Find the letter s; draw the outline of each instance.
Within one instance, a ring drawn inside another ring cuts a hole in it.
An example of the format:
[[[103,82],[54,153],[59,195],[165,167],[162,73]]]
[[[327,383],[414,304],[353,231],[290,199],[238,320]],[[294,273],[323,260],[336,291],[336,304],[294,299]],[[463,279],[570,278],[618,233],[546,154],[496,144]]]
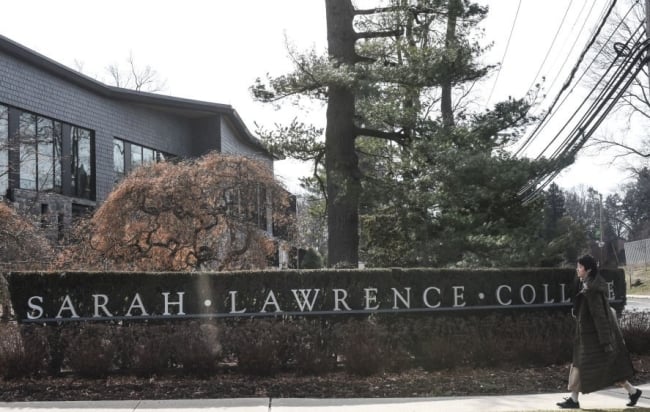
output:
[[[38,319],[42,317],[44,312],[42,306],[38,305],[34,303],[35,300],[39,300],[38,301],[41,305],[43,301],[43,297],[39,296],[33,296],[29,298],[28,302],[28,306],[30,310],[35,311],[35,314],[29,311],[27,313],[27,318],[30,319]]]

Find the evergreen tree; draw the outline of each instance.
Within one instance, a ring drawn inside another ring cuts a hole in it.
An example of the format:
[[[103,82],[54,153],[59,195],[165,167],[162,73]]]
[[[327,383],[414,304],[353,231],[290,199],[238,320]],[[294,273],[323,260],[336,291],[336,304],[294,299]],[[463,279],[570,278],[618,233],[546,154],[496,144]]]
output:
[[[487,69],[476,64],[476,58],[483,51],[472,38],[474,28],[486,13],[486,9],[468,1],[421,0],[415,5],[405,0],[394,0],[384,7],[362,10],[355,9],[351,0],[325,0],[328,36],[328,57],[322,57],[314,53],[293,56],[297,69],[291,74],[269,79],[268,84],[258,81],[252,89],[258,99],[268,102],[299,94],[327,102],[327,124],[324,144],[314,143],[320,131],[312,126],[296,122],[289,126],[266,134],[272,150],[284,152],[299,158],[309,158],[326,166],[324,182],[328,217],[328,265],[356,265],[358,261],[359,206],[362,194],[362,171],[359,166],[358,140],[363,136],[393,142],[402,147],[408,147],[428,130],[421,129],[421,120],[432,116],[431,104],[439,100],[438,93],[442,93],[441,111],[445,128],[454,125],[448,110],[452,89],[485,76]]]
[[[638,171],[636,181],[632,184],[628,186],[622,204],[626,220],[629,222],[630,234],[628,240],[635,240],[644,239],[650,237],[650,171],[647,167]]]
[[[565,201],[563,193],[557,184],[553,183],[549,187],[545,194],[545,208],[544,223],[545,221],[544,234],[546,239],[552,239],[557,233],[558,223],[565,213],[564,205]]]

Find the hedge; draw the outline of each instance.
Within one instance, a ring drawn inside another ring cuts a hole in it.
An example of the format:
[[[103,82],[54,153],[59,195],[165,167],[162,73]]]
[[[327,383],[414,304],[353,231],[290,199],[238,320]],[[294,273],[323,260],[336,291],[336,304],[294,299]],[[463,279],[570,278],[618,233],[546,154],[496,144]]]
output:
[[[568,311],[575,284],[575,272],[569,269],[524,269],[468,270],[424,269],[321,270],[208,273],[147,273],[15,272],[6,274],[11,304],[18,320],[22,322],[59,322],[83,320],[140,320],[194,318],[198,319],[239,317],[363,315],[374,314],[397,314],[493,310],[536,309]],[[605,270],[602,275],[611,283],[611,304],[620,309],[625,301],[625,278],[622,270]]]
[[[323,270],[214,273],[75,273],[17,272],[4,274],[16,320],[0,323],[0,376],[56,374],[69,370],[82,376],[99,377],[116,372],[143,375],[177,372],[205,375],[231,368],[245,374],[270,375],[283,371],[320,374],[343,368],[348,372],[361,375],[413,368],[436,370],[464,365],[495,366],[504,364],[545,365],[570,361],[574,322],[567,299],[574,293],[575,271],[562,269],[446,270],[421,269]],[[625,315],[621,324],[634,352],[648,350],[647,318]],[[611,302],[620,309],[625,301],[625,280],[622,270],[603,271],[603,275],[611,284]]]

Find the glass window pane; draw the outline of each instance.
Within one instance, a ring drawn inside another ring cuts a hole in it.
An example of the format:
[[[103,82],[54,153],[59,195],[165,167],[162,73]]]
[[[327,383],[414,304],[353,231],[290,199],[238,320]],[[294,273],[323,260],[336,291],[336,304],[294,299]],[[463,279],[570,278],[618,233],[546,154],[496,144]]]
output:
[[[93,173],[91,159],[92,154],[91,149],[92,144],[91,139],[92,132],[89,130],[73,126],[72,125],[71,130],[72,139],[71,140],[71,147],[72,151],[71,156],[71,172],[72,180],[71,185],[74,196],[83,198],[92,199],[93,195],[92,190]]]
[[[135,144],[131,144],[131,165],[134,170],[138,166],[142,165],[143,160],[142,151],[142,146],[137,145]]]
[[[142,163],[145,164],[153,163],[154,161],[154,153],[153,149],[145,148],[143,148],[142,153]]]
[[[62,193],[62,168],[63,162],[62,151],[63,147],[62,142],[62,124],[59,122],[53,121],[53,146],[54,154],[53,152],[54,160],[53,158],[54,176],[54,185],[55,189],[58,193]]]
[[[6,106],[0,105],[0,196],[5,196],[8,188],[8,109]]]
[[[36,116],[28,113],[22,113],[20,117],[19,128],[19,132],[20,148],[19,152],[20,160],[20,180],[19,187],[25,189],[36,189],[37,168],[36,147]]]
[[[37,182],[39,191],[47,191],[54,189],[54,177],[56,170],[54,163],[54,128],[52,120],[39,117],[36,124],[37,128]]]
[[[124,175],[125,168],[124,145],[123,141],[115,138],[113,141],[113,158],[114,170],[115,182],[120,181]]]
[[[82,168],[81,171],[85,174],[84,178],[80,180],[82,197],[89,199],[92,197],[92,192],[91,194],[93,174],[91,167],[91,132],[88,130],[83,130],[82,137],[79,146],[80,153],[79,151],[80,164]]]

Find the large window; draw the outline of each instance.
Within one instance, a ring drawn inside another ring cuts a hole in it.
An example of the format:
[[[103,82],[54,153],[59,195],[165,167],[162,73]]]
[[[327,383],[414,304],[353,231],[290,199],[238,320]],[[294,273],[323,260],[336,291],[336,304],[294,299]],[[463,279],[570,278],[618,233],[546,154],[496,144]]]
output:
[[[149,148],[114,137],[113,144],[113,158],[115,183],[122,179],[124,175],[139,166],[151,163],[164,161],[174,157],[163,152]]]
[[[19,131],[20,177],[20,188],[42,191],[52,191],[62,193],[61,169],[62,127],[61,123],[44,117],[25,112],[20,115]]]
[[[8,189],[18,188],[44,192],[52,192],[91,200],[95,199],[94,178],[94,136],[92,131],[65,123],[40,115],[0,105],[0,196],[5,195]],[[11,124],[12,130],[8,130]]]

